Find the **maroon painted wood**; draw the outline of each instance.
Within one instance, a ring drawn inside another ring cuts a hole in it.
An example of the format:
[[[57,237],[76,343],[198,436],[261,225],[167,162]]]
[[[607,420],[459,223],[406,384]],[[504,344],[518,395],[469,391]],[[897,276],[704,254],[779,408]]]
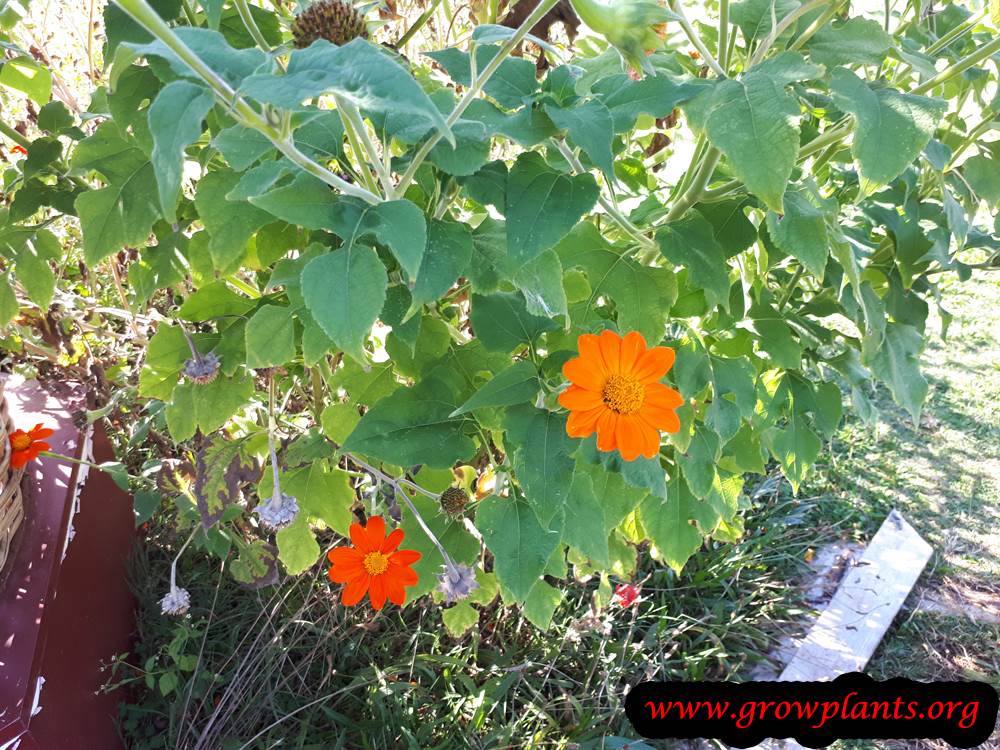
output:
[[[0,579],[0,747],[20,737],[19,750],[69,750],[97,748],[112,750],[123,747],[116,728],[116,715],[124,694],[96,694],[108,676],[99,667],[117,653],[128,652],[134,624],[134,603],[127,586],[126,561],[131,548],[134,525],[131,500],[103,473],[48,459],[30,465],[26,477],[26,520],[15,542],[12,558]],[[15,424],[30,427],[41,421],[57,431],[49,441],[54,451],[79,458],[88,447],[83,434],[73,425],[71,414],[84,403],[81,391],[68,389],[57,397],[45,391],[36,383],[10,379],[5,390]],[[104,431],[96,429],[91,440],[95,462],[113,459]],[[39,677],[43,678],[36,715],[31,715]]]

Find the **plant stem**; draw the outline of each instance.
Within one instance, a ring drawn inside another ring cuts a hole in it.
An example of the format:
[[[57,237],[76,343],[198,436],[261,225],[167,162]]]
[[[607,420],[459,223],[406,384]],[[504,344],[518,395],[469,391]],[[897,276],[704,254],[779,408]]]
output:
[[[727,78],[725,71],[719,63],[707,48],[701,38],[688,19],[685,14],[682,6],[680,0],[672,0],[671,5],[671,10],[679,16],[679,22],[688,38],[701,55],[702,59],[716,74],[722,78]]]
[[[0,134],[2,134],[23,148],[26,149],[31,146],[31,141],[27,138],[11,127],[4,121],[0,120]]]
[[[728,69],[729,53],[728,49],[729,19],[729,0],[720,0],[720,9],[717,52],[719,65],[724,71]]]
[[[797,284],[804,272],[804,267],[800,265],[795,272],[787,287],[783,296],[778,305],[778,311],[781,312],[786,306],[795,290]]]
[[[803,15],[831,1],[829,0],[813,0],[797,7],[789,13],[773,28],[771,32],[759,46],[746,66],[746,70],[750,70],[755,65],[760,62],[781,34]]]
[[[985,132],[998,125],[994,119],[998,115],[992,112],[985,116],[981,122],[971,129],[966,137],[955,150],[944,171],[949,171],[961,154],[979,138]]]
[[[336,95],[335,100],[349,136],[354,135],[354,140],[360,139],[368,156],[370,165],[377,173],[387,200],[392,200],[395,196],[395,189],[390,175],[380,157],[376,145],[370,136],[358,109],[353,103]],[[352,146],[360,158],[362,157],[356,146],[352,141]]]
[[[260,291],[246,282],[234,275],[227,278],[227,280],[230,284],[254,299],[258,299],[262,296]]]
[[[948,81],[955,76],[962,73],[1000,50],[1000,35],[991,41],[985,44],[928,80],[914,88],[910,93],[917,94],[922,94]]]
[[[102,471],[106,471],[102,466],[89,461],[78,459],[51,451],[41,451],[38,455],[57,460],[84,466],[85,466]]]
[[[721,152],[714,147],[710,147],[706,152],[703,160],[697,172],[692,179],[690,185],[683,195],[675,202],[665,218],[667,222],[679,218],[700,199],[721,157]]]
[[[267,41],[263,36],[250,10],[247,0],[232,0],[244,25],[256,44],[265,52],[270,53],[271,49]]]
[[[599,193],[598,201],[614,222],[641,246],[647,249],[654,249],[658,246],[654,241],[647,237],[612,203]],[[552,138],[551,142],[570,165],[576,173],[586,173],[586,170],[573,152],[564,142]]]
[[[828,23],[836,14],[840,7],[840,3],[835,3],[819,16],[789,45],[788,49],[794,51],[800,49],[811,37]]]
[[[357,173],[370,191],[377,192],[377,185],[370,169],[370,164],[371,156],[366,163],[366,151],[362,149],[356,129],[355,124],[345,109],[341,105],[343,101],[341,97],[335,96],[338,112],[357,165]],[[360,127],[364,127],[362,122]]]
[[[541,0],[534,10],[516,30],[487,65],[468,89],[446,121],[448,128],[452,127],[480,93],[486,83],[504,61],[542,17],[543,18],[559,0]],[[415,155],[397,187],[396,194],[402,195],[414,178],[419,167],[432,149],[444,136],[439,130],[428,138]]]
[[[396,49],[400,49],[406,45],[412,38],[427,22],[434,14],[440,4],[441,0],[433,0],[427,8],[399,39],[395,45]]]
[[[188,47],[159,16],[145,0],[114,0],[122,9],[150,33],[161,41],[208,84],[218,98],[224,102],[241,123],[262,133],[291,161],[325,183],[348,195],[352,195],[373,204],[381,202],[379,196],[359,186],[349,183],[299,151],[289,135],[280,134],[245,100],[240,97],[232,88]]]

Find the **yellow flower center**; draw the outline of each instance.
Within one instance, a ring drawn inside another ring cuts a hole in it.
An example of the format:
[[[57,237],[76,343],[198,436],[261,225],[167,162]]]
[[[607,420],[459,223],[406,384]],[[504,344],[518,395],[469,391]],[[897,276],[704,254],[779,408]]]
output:
[[[621,375],[612,375],[605,383],[602,394],[603,400],[606,406],[613,411],[620,414],[631,414],[638,411],[644,402],[645,386],[640,382]]]
[[[28,434],[12,436],[11,440],[12,446],[15,451],[23,451],[29,448],[33,441]]]
[[[389,557],[380,552],[372,552],[365,555],[363,559],[363,565],[366,571],[371,575],[379,575],[384,573],[387,569],[389,565]]]

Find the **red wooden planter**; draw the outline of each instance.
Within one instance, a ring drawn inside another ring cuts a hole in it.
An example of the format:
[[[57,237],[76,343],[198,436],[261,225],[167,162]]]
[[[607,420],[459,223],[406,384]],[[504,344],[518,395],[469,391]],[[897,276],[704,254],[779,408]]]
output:
[[[0,750],[113,750],[122,746],[116,727],[117,708],[125,695],[97,693],[107,677],[99,668],[115,654],[129,651],[134,622],[134,603],[126,581],[126,560],[131,548],[134,526],[131,498],[102,473],[48,458],[29,464],[25,474],[25,520],[14,539],[10,557],[0,576]],[[41,422],[57,431],[48,441],[55,452],[79,458],[93,454],[95,463],[112,459],[112,451],[102,429],[82,432],[73,425],[71,413],[84,404],[82,391],[67,388],[66,395],[52,396],[35,383],[11,378],[5,388],[13,424],[30,427]]]

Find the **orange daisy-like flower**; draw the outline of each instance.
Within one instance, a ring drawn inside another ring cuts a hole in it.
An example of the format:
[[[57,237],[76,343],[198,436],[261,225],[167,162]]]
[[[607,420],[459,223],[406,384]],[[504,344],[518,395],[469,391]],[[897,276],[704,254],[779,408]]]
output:
[[[626,461],[636,460],[640,455],[650,459],[658,454],[660,445],[660,431],[677,432],[680,428],[680,422],[674,410],[684,402],[678,392],[659,382],[673,365],[676,353],[669,347],[654,347],[648,350],[643,335],[632,331],[623,337],[606,329],[600,335],[584,334],[578,338],[579,357],[569,360],[563,367],[564,376],[573,383],[558,397],[559,403],[571,412],[567,424],[567,432],[570,437],[586,438],[597,431],[597,448],[602,451],[618,450]]]
[[[10,434],[11,457],[10,462],[13,469],[21,469],[31,460],[36,460],[41,452],[50,450],[50,445],[42,441],[55,433],[52,429],[44,428],[38,423],[34,428],[26,432],[19,429]]]
[[[353,547],[337,547],[327,554],[332,565],[327,574],[331,582],[347,584],[342,592],[341,601],[346,606],[354,606],[362,600],[367,592],[374,608],[381,611],[387,598],[396,605],[403,605],[405,601],[405,587],[418,584],[418,576],[410,567],[421,558],[421,552],[397,549],[404,539],[404,532],[399,527],[386,536],[384,519],[380,516],[369,517],[366,527],[356,523],[352,524],[349,531]]]

